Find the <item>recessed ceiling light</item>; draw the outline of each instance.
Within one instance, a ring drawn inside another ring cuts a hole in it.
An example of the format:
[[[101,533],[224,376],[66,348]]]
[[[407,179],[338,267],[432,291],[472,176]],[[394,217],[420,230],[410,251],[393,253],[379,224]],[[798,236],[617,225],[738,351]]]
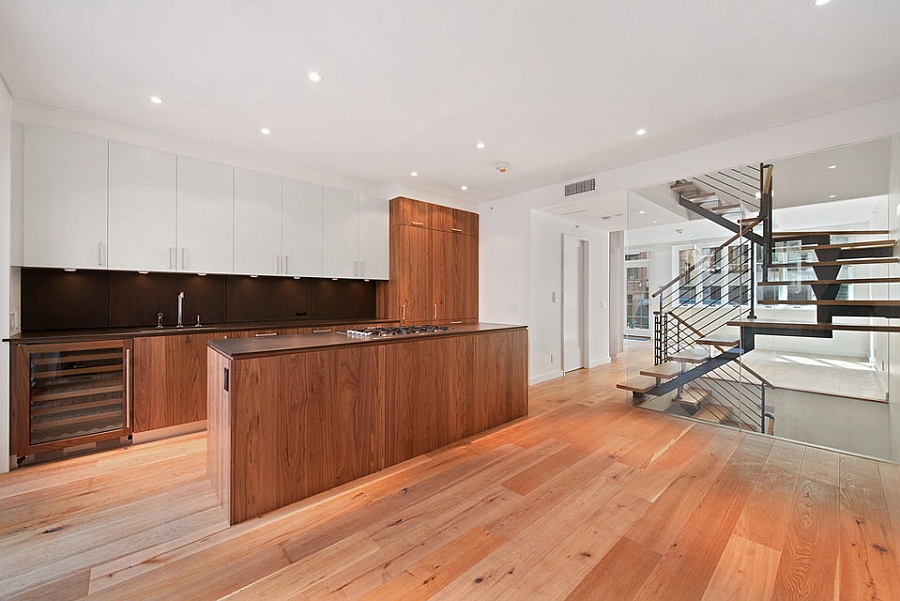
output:
[[[640,210],[639,213],[641,215],[645,214],[645,211],[644,210]]]
[[[418,175],[419,174],[415,171],[413,171],[409,174],[413,177],[417,177]]]
[[[158,96],[154,95],[151,95],[149,99],[152,104],[161,104],[164,102],[162,98]]]
[[[315,83],[319,83],[323,81],[324,79],[323,75],[322,74],[318,72],[313,71],[308,73],[309,80]]]
[[[268,128],[264,127],[260,129],[260,133],[264,135],[269,135],[271,132],[272,131]]]
[[[484,149],[485,147],[485,143],[480,141],[478,143],[477,141],[476,148],[479,149]]]
[[[645,135],[647,133],[645,129],[641,128],[642,129],[638,129],[635,133],[636,135],[641,136]]]
[[[830,170],[835,169],[836,169],[837,165],[829,165],[827,168]]]
[[[462,191],[466,191],[468,190],[468,186],[466,185],[462,185],[461,188]]]
[[[815,0],[814,5],[817,6],[822,6],[827,4],[832,0]]]
[[[656,224],[658,223],[658,220],[654,220],[653,223]]]
[[[836,195],[833,194],[828,197],[830,198],[836,198]]]

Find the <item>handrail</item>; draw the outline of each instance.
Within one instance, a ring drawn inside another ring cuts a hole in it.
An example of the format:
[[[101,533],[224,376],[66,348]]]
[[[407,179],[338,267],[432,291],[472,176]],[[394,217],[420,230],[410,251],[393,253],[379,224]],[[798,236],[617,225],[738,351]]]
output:
[[[764,219],[759,216],[755,218],[737,233],[730,238],[724,243],[715,249],[708,255],[704,257],[701,261],[691,266],[652,294],[650,298],[654,298],[697,268],[706,264],[712,257],[716,257],[719,251],[723,250],[736,240],[744,236]]]

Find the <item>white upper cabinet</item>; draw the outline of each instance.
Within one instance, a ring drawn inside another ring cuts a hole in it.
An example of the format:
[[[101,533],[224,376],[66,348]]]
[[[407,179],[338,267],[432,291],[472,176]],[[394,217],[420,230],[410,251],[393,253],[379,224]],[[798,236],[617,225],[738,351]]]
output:
[[[234,233],[234,196],[233,192],[234,170],[231,166],[185,157],[178,155],[177,160],[176,193],[177,203],[176,261],[178,270],[199,273],[232,273],[234,265],[233,245]]]
[[[107,181],[108,141],[67,131],[26,124],[24,150],[24,233],[23,262],[25,266],[102,269],[107,268]]]
[[[234,272],[239,274],[260,275],[275,275],[283,273],[282,238],[282,182],[281,177],[235,168],[234,175]]]
[[[109,268],[123,270],[169,271],[175,269],[176,251],[176,159],[174,154],[119,143],[111,141],[109,145]]]
[[[359,195],[359,244],[360,276],[369,279],[380,279],[387,280],[389,276],[389,234],[390,226],[388,201],[364,195]]]
[[[323,274],[327,277],[352,278],[361,276],[358,252],[359,215],[357,194],[343,190],[325,188],[324,192],[323,267]]]
[[[282,181],[282,231],[283,273],[287,275],[300,276],[323,276],[323,187],[285,178]]]

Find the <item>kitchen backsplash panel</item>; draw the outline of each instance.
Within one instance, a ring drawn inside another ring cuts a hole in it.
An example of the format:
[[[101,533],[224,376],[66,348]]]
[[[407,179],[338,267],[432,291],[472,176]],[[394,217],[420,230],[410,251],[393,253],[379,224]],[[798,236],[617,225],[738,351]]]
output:
[[[22,268],[22,330],[29,331],[123,327],[156,327],[158,313],[163,312],[163,324],[170,327],[176,323],[176,294],[184,290],[184,325],[195,325],[198,313],[202,324],[298,320],[375,318],[375,282],[305,278],[261,277],[159,273],[150,273],[80,270],[70,273],[59,269]]]

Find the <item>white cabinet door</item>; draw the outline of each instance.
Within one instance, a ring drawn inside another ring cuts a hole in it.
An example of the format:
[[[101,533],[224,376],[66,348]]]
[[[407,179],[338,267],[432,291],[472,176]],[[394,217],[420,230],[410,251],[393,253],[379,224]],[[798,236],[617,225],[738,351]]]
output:
[[[282,247],[284,258],[284,274],[297,276],[314,276],[318,277],[323,275],[323,187],[285,178],[282,182]]]
[[[234,175],[234,272],[239,274],[258,275],[276,275],[282,273],[283,268],[282,253],[282,190],[281,177],[235,168]]]
[[[176,160],[174,154],[119,143],[111,141],[109,147],[109,269],[166,271],[175,269],[175,251],[176,213],[175,191]]]
[[[24,266],[105,269],[107,265],[107,176],[108,144],[107,140],[26,123],[24,157]]]
[[[361,195],[358,202],[359,218],[359,244],[360,276],[369,279],[380,279],[387,280],[389,276],[389,204],[387,200]]]
[[[178,156],[176,181],[177,207],[177,265],[179,270],[198,273],[233,273],[234,206],[233,183],[234,169],[230,166],[182,156]]]
[[[360,272],[358,246],[359,219],[357,195],[351,192],[329,188],[324,189],[324,215],[323,276],[328,277],[353,278],[358,277]]]

